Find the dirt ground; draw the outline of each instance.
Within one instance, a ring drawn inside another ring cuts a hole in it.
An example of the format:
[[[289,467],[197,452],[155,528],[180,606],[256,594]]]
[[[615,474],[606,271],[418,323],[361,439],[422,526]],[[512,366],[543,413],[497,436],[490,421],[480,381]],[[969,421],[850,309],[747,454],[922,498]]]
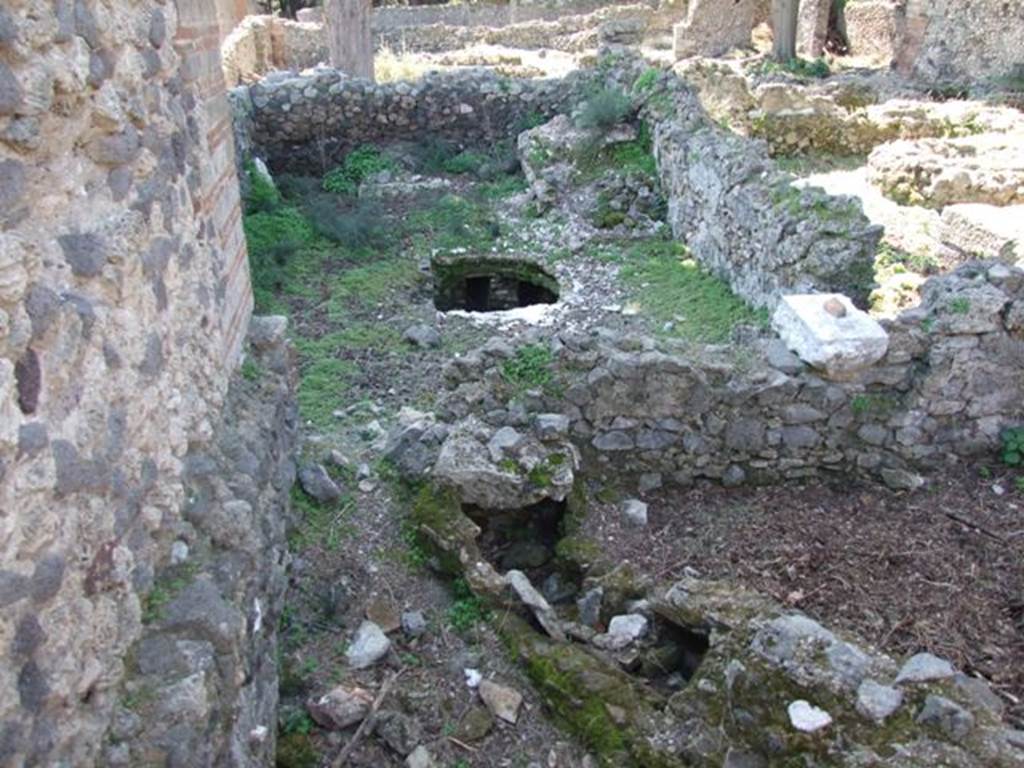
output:
[[[925,488],[910,494],[893,492],[875,484],[842,478],[796,486],[730,489],[703,482],[686,491],[665,491],[650,495],[650,524],[644,532],[622,526],[617,505],[604,505],[595,512],[598,533],[615,557],[630,561],[642,572],[663,580],[681,576],[685,569],[695,569],[703,578],[728,579],[756,589],[835,628],[849,630],[897,659],[925,650],[950,659],[966,673],[986,678],[1005,700],[1010,723],[1024,725],[1024,494],[1014,489],[1014,477],[982,464],[952,468],[933,474]]]

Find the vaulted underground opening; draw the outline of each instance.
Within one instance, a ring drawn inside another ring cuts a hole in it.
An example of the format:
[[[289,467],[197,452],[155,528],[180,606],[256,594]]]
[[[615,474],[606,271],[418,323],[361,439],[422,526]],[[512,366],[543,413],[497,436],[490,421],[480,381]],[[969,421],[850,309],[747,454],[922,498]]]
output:
[[[500,571],[521,570],[552,605],[564,604],[575,597],[579,588],[579,575],[568,571],[557,559],[556,547],[563,534],[563,522],[566,512],[567,503],[547,499],[528,507],[512,510],[485,510],[473,505],[463,505],[463,512],[481,528],[477,543],[484,558]]]
[[[709,641],[707,632],[684,627],[655,615],[650,633],[641,650],[625,669],[646,679],[649,684],[660,690],[675,691],[684,687],[697,671],[709,648]]]
[[[455,261],[435,261],[432,265],[434,277],[434,306],[441,311],[463,310],[474,312],[496,312],[542,304],[553,304],[560,298],[557,280],[540,266],[526,262],[500,261],[481,259],[468,259]]]

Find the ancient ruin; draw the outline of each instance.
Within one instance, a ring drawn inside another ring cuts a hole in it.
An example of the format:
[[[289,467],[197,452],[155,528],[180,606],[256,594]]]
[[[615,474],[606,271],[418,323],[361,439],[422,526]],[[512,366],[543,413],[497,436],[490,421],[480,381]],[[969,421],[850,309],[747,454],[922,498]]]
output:
[[[1000,0],[688,0],[525,0],[432,4],[223,0],[0,0],[0,653],[0,766],[198,766],[615,767],[1024,766],[1024,45],[1024,10]]]

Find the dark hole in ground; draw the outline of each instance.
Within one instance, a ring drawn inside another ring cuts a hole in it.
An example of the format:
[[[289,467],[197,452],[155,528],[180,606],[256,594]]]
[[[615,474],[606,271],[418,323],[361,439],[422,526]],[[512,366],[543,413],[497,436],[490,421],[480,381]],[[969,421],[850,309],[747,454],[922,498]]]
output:
[[[435,283],[434,304],[440,311],[463,310],[478,312],[488,312],[501,311],[541,304],[552,304],[559,300],[557,280],[538,266],[525,263],[490,263],[484,261],[434,265]]]
[[[649,644],[639,654],[631,671],[645,678],[654,688],[672,691],[679,690],[694,676],[709,648],[708,633],[684,627],[655,616]]]
[[[482,555],[501,572],[515,569],[523,571],[551,603],[561,603],[573,598],[578,590],[578,575],[567,573],[559,569],[556,559],[556,546],[562,535],[562,521],[566,512],[566,503],[546,500],[528,507],[512,510],[485,510],[472,505],[464,505],[463,512],[482,529],[477,541]]]

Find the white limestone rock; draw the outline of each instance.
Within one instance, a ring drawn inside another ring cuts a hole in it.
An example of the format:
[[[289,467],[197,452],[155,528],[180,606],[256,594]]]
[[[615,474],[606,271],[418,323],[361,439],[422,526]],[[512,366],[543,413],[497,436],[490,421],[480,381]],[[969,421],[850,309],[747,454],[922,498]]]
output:
[[[886,354],[889,342],[888,335],[877,322],[864,312],[856,308],[848,298],[839,294],[800,294],[783,296],[775,311],[772,323],[775,330],[790,349],[806,363],[825,372],[828,377],[840,378],[874,364]]]
[[[942,211],[940,237],[942,242],[959,252],[966,259],[996,259],[1012,265],[1024,262],[1024,205],[1002,207],[984,204],[971,203],[948,206]]]
[[[789,704],[787,710],[791,724],[796,730],[807,733],[813,733],[829,726],[832,722],[832,717],[826,711],[815,706],[804,700],[796,700]]]

